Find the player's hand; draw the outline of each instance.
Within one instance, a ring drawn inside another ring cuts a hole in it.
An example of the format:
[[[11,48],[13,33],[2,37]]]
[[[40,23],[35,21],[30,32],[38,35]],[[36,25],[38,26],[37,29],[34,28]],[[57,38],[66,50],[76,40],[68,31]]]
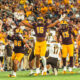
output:
[[[25,29],[25,26],[20,26],[20,29],[23,30]]]
[[[10,30],[7,34],[11,36],[15,33],[12,32]]]
[[[66,16],[66,14],[65,14],[61,15],[61,16],[59,20],[60,21],[62,21]]]
[[[23,37],[20,33],[19,36],[22,40],[23,38]]]
[[[64,14],[60,16],[62,17],[60,18],[63,18],[63,20],[66,16],[66,14]]]

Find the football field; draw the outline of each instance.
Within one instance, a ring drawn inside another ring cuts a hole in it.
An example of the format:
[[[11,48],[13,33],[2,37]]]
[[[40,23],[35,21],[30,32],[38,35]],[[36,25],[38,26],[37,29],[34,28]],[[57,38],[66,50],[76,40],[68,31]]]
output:
[[[0,80],[80,80],[80,69],[76,69],[72,70],[76,73],[73,74],[67,73],[68,74],[64,74],[63,75],[62,70],[59,70],[58,74],[59,75],[55,76],[51,74],[52,72],[50,70],[50,74],[46,76],[39,75],[37,76],[29,76],[29,71],[18,71],[17,73],[17,77],[16,78],[12,78],[8,77],[8,74],[10,74],[10,72],[0,72]]]

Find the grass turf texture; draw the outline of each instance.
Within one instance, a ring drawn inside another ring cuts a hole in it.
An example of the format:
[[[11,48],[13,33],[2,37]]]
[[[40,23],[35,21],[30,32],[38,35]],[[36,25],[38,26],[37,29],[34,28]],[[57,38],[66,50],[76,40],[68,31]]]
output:
[[[68,73],[67,74],[63,74],[61,68],[58,73],[60,73],[56,76],[55,76],[51,74],[52,72],[50,70],[50,74],[46,76],[39,75],[37,76],[29,76],[29,71],[18,71],[17,73],[17,77],[16,78],[12,78],[8,77],[8,74],[10,74],[10,72],[0,72],[0,80],[80,80],[80,68],[72,70],[76,73],[72,74]]]

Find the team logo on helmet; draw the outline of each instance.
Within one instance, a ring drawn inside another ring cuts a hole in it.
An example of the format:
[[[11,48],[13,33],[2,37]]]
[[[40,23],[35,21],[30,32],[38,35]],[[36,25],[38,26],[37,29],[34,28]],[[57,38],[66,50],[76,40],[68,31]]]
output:
[[[17,34],[20,33],[22,34],[24,32],[20,29],[16,29],[15,31]]]
[[[37,20],[38,23],[40,24],[44,23],[44,18],[42,17],[38,17]]]

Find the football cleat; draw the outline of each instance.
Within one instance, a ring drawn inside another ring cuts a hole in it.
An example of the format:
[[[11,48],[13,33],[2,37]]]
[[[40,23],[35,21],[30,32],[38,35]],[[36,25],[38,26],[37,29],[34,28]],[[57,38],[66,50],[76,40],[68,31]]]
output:
[[[65,74],[68,72],[64,71],[61,73]]]
[[[8,77],[12,77],[15,78],[17,76],[10,74],[9,73]]]
[[[34,73],[34,76],[38,76],[40,74],[38,73]]]
[[[76,73],[72,71],[68,73],[72,74]]]
[[[47,72],[42,72],[42,74],[43,76],[47,75]]]
[[[68,73],[65,71],[67,70],[66,66],[64,66],[63,73],[64,74]]]
[[[36,73],[34,73],[34,76],[38,76],[40,73],[40,69],[38,67],[36,70]]]

